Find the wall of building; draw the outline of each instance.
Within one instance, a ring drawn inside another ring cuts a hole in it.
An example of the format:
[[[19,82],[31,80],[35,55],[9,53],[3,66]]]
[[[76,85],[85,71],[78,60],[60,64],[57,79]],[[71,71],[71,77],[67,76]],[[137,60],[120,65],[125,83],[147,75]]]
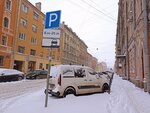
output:
[[[13,40],[15,36],[16,21],[18,6],[18,0],[1,0],[0,3],[0,60],[1,64],[0,62],[0,67],[11,68],[13,62],[12,59],[13,55],[12,57],[13,45]],[[8,26],[5,26],[4,23],[4,19],[7,18],[8,18]],[[9,5],[6,5],[6,1],[9,2]],[[5,41],[3,40],[5,37]]]
[[[87,63],[87,46],[84,42],[84,41],[79,38],[73,30],[66,25],[65,25],[64,21],[61,25],[61,35],[60,40],[62,45],[60,45],[61,51],[61,60],[62,64],[73,64],[86,65]]]
[[[29,70],[42,69],[42,68],[46,69],[48,62],[48,60],[49,52],[47,48],[42,48],[42,32],[44,28],[45,15],[38,9],[28,1],[27,0],[23,0],[21,1],[20,1],[18,13],[19,13],[18,17],[18,21],[17,26],[18,24],[18,29],[16,32],[15,44],[14,49],[15,49],[14,56],[14,68],[18,69],[22,71],[26,72]],[[19,51],[20,46],[24,48],[24,51],[22,52]],[[36,53],[31,54],[31,50],[32,50]],[[26,36],[25,37],[21,37],[22,34]],[[25,22],[25,23],[23,22],[24,20]],[[24,6],[24,10],[23,8]]]
[[[143,4],[143,0],[132,0],[134,1],[128,0],[120,0],[119,3],[118,23],[117,28],[116,47],[116,70],[119,75],[121,75],[125,74],[127,79],[134,83],[135,84],[139,87],[144,87],[144,82],[146,78],[146,74],[145,68],[146,70],[144,59],[145,61],[145,52],[144,43],[148,43],[146,42],[144,42],[144,22],[143,18],[144,18],[143,12],[144,12]],[[123,58],[117,58],[118,55],[125,55],[125,57]],[[121,69],[117,67],[120,62],[122,65]],[[149,8],[148,1],[147,2],[147,8]],[[150,46],[146,49],[150,50]],[[150,13],[148,9],[148,14]]]

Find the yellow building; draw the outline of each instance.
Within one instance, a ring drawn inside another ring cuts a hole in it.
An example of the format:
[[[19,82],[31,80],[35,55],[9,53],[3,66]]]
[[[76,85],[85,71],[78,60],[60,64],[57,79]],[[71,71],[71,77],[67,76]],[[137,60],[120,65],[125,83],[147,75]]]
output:
[[[15,36],[16,28],[17,17],[18,7],[17,9],[18,5],[18,0],[0,0],[0,68],[12,68],[13,61],[12,58],[13,42],[13,40]]]
[[[41,69],[47,69],[48,67],[48,60],[49,52],[47,48],[42,48],[42,33],[44,26],[45,20],[45,16],[41,11],[41,3],[36,3],[36,6],[32,5],[29,1],[25,0],[20,0],[19,4],[18,13],[16,32],[16,36],[14,40],[14,51],[12,55],[13,55],[14,64],[14,68],[20,70],[24,72],[26,72],[30,70]]]
[[[66,25],[65,25],[64,21],[60,26],[61,33],[60,40],[60,50],[59,48],[60,54],[59,53],[60,59],[60,63],[63,64],[71,64],[86,65],[87,63],[87,45],[77,36],[75,32],[73,32],[73,30]]]

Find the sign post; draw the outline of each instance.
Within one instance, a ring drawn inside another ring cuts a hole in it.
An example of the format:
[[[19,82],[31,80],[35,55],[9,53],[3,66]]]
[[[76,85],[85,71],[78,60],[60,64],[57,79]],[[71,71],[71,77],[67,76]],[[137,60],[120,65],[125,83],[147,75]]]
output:
[[[59,28],[60,23],[60,19],[61,11],[59,10],[60,11],[47,12],[46,15],[45,29],[43,30],[43,34],[42,47],[48,47],[49,49],[49,62],[48,71],[47,78],[46,89],[45,94],[46,92],[45,103],[45,107],[47,107],[48,102],[48,98],[49,82],[51,66],[50,52],[52,49],[53,48],[58,48],[60,45],[60,30],[56,29],[52,29],[55,28]]]
[[[50,72],[51,64],[50,54],[49,56],[49,62],[48,66],[49,64],[48,69],[47,79],[46,90],[46,94],[45,103],[45,107],[47,107],[48,99],[48,95],[49,83],[49,78],[50,74],[49,76]],[[50,48],[49,51],[50,53]]]

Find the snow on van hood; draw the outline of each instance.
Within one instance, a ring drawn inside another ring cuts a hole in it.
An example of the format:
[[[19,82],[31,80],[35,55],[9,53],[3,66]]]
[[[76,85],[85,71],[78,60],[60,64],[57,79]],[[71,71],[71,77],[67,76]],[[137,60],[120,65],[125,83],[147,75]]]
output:
[[[23,72],[13,69],[0,68],[0,76],[4,75],[8,75],[21,74],[25,74]]]

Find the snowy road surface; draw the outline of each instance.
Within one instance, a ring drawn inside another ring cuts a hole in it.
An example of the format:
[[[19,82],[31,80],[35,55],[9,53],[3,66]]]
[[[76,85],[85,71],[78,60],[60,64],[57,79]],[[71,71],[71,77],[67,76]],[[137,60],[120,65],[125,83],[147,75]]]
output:
[[[29,81],[23,81],[12,83],[0,84],[0,92],[1,90],[0,96],[1,100],[0,101],[0,113],[150,113],[150,94],[144,92],[143,90],[136,87],[131,83],[125,80],[123,80],[119,77],[115,75],[114,78],[112,85],[111,94],[105,93],[100,93],[88,95],[80,96],[75,97],[77,96],[70,95],[65,98],[60,98],[60,99],[53,97],[49,96],[48,105],[47,109],[44,107],[45,101],[44,88],[45,90],[45,83],[42,81],[33,81],[33,83],[25,83]],[[12,89],[11,91],[6,93],[5,88],[1,88],[5,86],[7,90],[7,86],[12,86],[13,91]],[[26,86],[28,90],[19,90],[15,90],[19,87],[21,88]],[[8,96],[11,92],[16,91],[16,96],[14,92],[13,94],[15,96]],[[23,93],[19,93],[19,91],[24,91]],[[38,85],[39,85],[38,88],[34,86]],[[24,84],[23,87],[21,84]],[[3,94],[2,91],[5,92]]]
[[[1,83],[0,84],[0,113],[2,113],[10,104],[14,102],[14,100],[16,100],[15,96],[16,97],[18,98],[18,96],[22,95],[28,93],[30,93],[40,90],[40,89],[45,87],[46,85],[45,79],[40,79],[42,80],[26,80],[13,82]]]

